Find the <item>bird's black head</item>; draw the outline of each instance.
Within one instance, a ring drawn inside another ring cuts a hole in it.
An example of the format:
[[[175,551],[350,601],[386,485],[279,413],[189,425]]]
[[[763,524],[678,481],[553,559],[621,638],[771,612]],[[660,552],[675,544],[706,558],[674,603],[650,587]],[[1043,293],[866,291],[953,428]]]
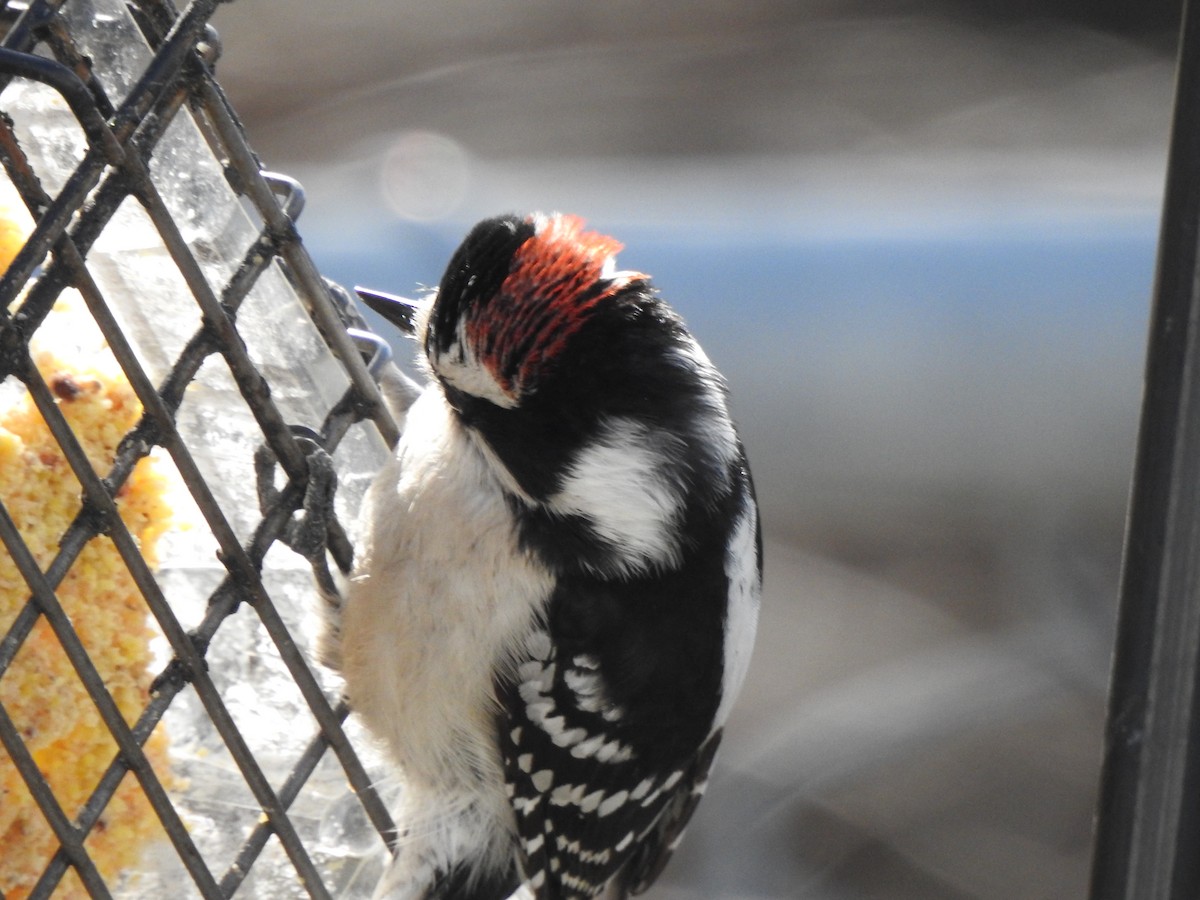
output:
[[[615,271],[614,258],[621,245],[613,239],[583,229],[582,221],[572,216],[510,215],[488,219],[476,225],[454,254],[441,281],[424,336],[425,351],[433,371],[452,398],[460,394],[507,409],[518,407],[539,391],[560,367],[575,336],[625,289],[645,277],[637,273]]]
[[[504,216],[483,221],[474,228],[451,258],[429,314],[423,340],[430,367],[462,423],[479,436],[511,477],[516,494],[538,502],[555,494],[581,448],[609,438],[614,424],[665,434],[691,435],[715,408],[724,416],[723,384],[676,314],[657,295],[645,274],[616,269],[615,256],[622,246],[612,238],[584,230],[581,220],[570,216],[536,214],[528,217]]]

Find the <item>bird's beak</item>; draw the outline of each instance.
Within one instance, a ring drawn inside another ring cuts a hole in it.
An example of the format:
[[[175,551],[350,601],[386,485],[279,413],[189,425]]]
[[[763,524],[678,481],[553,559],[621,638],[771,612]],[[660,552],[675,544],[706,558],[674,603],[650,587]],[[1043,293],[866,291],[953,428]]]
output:
[[[403,332],[410,335],[415,333],[414,316],[416,302],[394,295],[357,286],[354,290],[367,306]]]

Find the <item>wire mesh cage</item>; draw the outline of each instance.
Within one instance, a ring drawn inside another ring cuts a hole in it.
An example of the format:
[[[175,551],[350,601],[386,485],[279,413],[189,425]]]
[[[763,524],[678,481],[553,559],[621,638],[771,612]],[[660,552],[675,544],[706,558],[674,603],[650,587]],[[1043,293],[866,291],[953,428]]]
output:
[[[364,759],[353,748],[337,680],[307,661],[314,577],[328,581],[328,560],[347,568],[351,547],[341,525],[397,434],[369,369],[387,350],[358,329],[344,291],[320,278],[294,226],[304,199],[298,184],[263,171],[213,74],[221,46],[209,22],[219,0],[196,0],[180,11],[164,0],[37,0],[0,5],[0,154],[7,176],[0,239],[8,264],[0,281],[0,780],[0,897],[54,896],[326,896],[368,890],[391,821]]]

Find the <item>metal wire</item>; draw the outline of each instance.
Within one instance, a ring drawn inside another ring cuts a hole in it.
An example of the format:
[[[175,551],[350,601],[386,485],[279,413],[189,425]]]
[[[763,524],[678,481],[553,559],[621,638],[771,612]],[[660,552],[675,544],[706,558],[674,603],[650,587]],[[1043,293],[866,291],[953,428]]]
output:
[[[0,379],[13,376],[25,386],[81,485],[84,503],[43,572],[1,503],[0,539],[29,587],[30,597],[0,637],[0,680],[40,618],[48,621],[119,749],[74,821],[69,821],[8,714],[0,705],[0,740],[61,844],[30,896],[49,896],[70,867],[94,896],[109,896],[107,887],[83,845],[127,772],[133,772],[196,888],[205,897],[227,897],[235,892],[274,834],[311,897],[329,896],[321,874],[287,813],[327,748],[332,748],[371,823],[390,845],[395,827],[342,726],[348,711],[344,701],[326,696],[261,577],[266,554],[287,532],[311,488],[315,452],[331,454],[356,423],[367,419],[391,445],[397,429],[294,226],[303,195],[262,170],[210,68],[220,46],[207,23],[220,0],[195,0],[180,14],[167,2],[140,0],[130,6],[154,56],[118,106],[113,105],[62,15],[63,0],[36,0],[23,8],[9,2],[3,12],[12,20],[0,50],[0,91],[16,76],[48,86],[61,95],[86,136],[87,150],[59,191],[47,194],[7,115],[0,119],[0,159],[37,224],[0,281]],[[85,546],[100,533],[109,536],[171,648],[173,659],[156,679],[146,705],[132,728],[126,723],[54,593]],[[141,748],[179,693],[190,687],[199,699],[264,815],[223,875],[212,872]],[[156,387],[84,260],[123,202],[132,197],[142,207],[200,311],[201,326],[180,352]],[[144,409],[142,420],[120,441],[111,470],[102,476],[91,465],[31,357],[29,342],[67,286],[77,289]],[[114,498],[139,461],[156,446],[165,448],[215,540],[227,574],[211,595],[204,618],[190,632],[184,628],[119,515]],[[228,617],[243,604],[253,609],[314,718],[317,730],[279,790],[273,789],[207,671],[206,656]],[[350,385],[320,423],[317,449],[297,439],[238,330],[237,312],[263,274],[280,261],[319,332],[344,369]],[[287,482],[272,497],[251,537],[243,545],[175,421],[187,389],[208,359],[221,358]],[[169,126],[185,107],[225,165],[229,181],[259,215],[262,229],[221,289],[214,290],[150,175],[150,162]],[[338,563],[347,563],[344,537],[333,522]]]

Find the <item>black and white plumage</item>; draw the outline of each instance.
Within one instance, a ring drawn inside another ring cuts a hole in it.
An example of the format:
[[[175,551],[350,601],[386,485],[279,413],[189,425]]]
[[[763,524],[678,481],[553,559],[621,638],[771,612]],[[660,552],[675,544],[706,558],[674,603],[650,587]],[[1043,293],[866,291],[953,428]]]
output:
[[[677,315],[659,298],[645,275],[615,268],[616,241],[587,231],[572,216],[501,217],[480,222],[456,251],[435,295],[418,305],[413,322],[431,380],[405,411],[401,442],[367,494],[363,540],[331,654],[344,673],[351,704],[394,757],[403,779],[400,849],[379,890],[386,897],[503,900],[511,895],[547,900],[635,894],[653,882],[679,839],[705,785],[726,716],[746,671],[756,623],[761,581],[761,538],[747,461],[729,413],[724,382]]]

